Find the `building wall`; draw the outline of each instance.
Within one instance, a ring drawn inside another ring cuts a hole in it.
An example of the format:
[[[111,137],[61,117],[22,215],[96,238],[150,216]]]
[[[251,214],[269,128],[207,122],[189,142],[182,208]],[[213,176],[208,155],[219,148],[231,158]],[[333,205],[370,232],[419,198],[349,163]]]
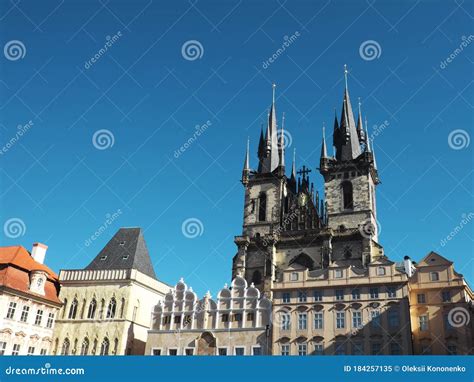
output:
[[[387,261],[377,261],[370,264],[366,270],[334,265],[325,270],[310,272],[302,267],[291,267],[284,271],[283,279],[273,285],[273,354],[279,355],[287,348],[290,355],[298,355],[300,349],[306,347],[306,354],[318,354],[317,345],[321,346],[323,354],[330,355],[339,353],[352,354],[357,353],[357,345],[361,354],[412,354],[411,342],[407,279],[405,274],[397,270],[394,263]],[[323,327],[319,329],[315,322],[315,317],[322,313]],[[353,312],[360,312],[360,323],[353,324]],[[306,327],[299,325],[299,319],[306,314]],[[357,288],[361,298],[354,299],[351,292]],[[338,327],[337,314],[345,321],[343,327]],[[395,288],[395,295],[390,298],[387,290],[391,287]],[[371,288],[378,288],[378,296],[370,296]],[[338,300],[336,290],[343,291],[343,298]],[[371,319],[376,312],[379,316],[380,324],[376,325],[377,319]],[[396,312],[398,324],[390,325]],[[382,267],[385,271],[385,275],[380,275],[376,272]],[[337,278],[336,272],[342,272],[342,276]],[[288,319],[291,326],[285,326]],[[318,294],[322,294],[320,300]]]
[[[174,355],[173,351],[178,355],[186,355],[186,349],[192,349],[193,355],[216,355],[225,350],[227,355],[236,354],[236,348],[243,348],[244,355],[254,354],[254,348],[260,349],[260,354],[269,354],[270,346],[270,327],[271,303],[268,299],[260,297],[260,292],[253,285],[249,287],[246,280],[239,276],[234,279],[230,288],[226,286],[219,292],[217,301],[212,300],[209,292],[203,299],[198,300],[196,295],[182,280],[178,282],[173,291],[167,294],[162,304],[158,304],[155,309],[153,328],[149,331],[146,349],[146,354]]]
[[[436,254],[432,253],[417,266],[416,272],[409,282],[410,291],[411,319],[413,331],[414,354],[432,354],[436,355],[457,354],[473,354],[473,324],[474,318],[472,304],[474,298],[473,293],[460,274],[456,273],[452,263]],[[437,276],[431,276],[432,272],[436,272]]]
[[[87,339],[89,344],[87,353],[91,355],[99,355],[101,351],[101,345],[106,337],[109,342],[109,349],[108,354],[124,355],[129,354],[139,355],[144,353],[153,307],[165,294],[169,290],[168,286],[135,270],[88,271],[84,270],[62,271],[59,278],[62,284],[60,296],[65,304],[59,315],[54,334],[54,354],[64,354],[64,343],[67,338],[70,344],[68,353],[72,355],[80,355],[83,342]],[[107,310],[112,299],[116,300],[116,309],[113,317],[107,317]],[[88,318],[89,307],[94,298],[97,303],[96,311],[93,318]],[[75,299],[79,302],[75,318],[70,317],[71,305]]]
[[[32,354],[36,355],[40,355],[41,353],[50,354],[53,340],[53,331],[54,323],[59,307],[54,305],[48,304],[18,295],[3,293],[0,296],[0,354],[11,355],[15,344],[19,345],[19,350],[18,355],[27,355],[30,347],[34,348]],[[11,301],[17,304],[13,318],[7,318],[7,315]],[[26,322],[20,321],[24,305],[29,307],[29,311]],[[37,326],[35,322],[38,310],[43,310],[41,322]],[[50,313],[54,315],[53,321],[51,327],[47,327],[48,319]]]

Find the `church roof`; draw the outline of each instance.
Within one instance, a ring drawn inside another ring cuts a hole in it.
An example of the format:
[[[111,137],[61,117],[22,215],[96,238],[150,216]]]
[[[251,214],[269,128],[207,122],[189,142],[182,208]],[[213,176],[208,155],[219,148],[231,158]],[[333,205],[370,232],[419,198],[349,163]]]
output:
[[[85,269],[90,270],[130,269],[135,269],[144,274],[155,279],[156,277],[145,241],[143,235],[142,228],[120,228],[117,232],[101,251]]]

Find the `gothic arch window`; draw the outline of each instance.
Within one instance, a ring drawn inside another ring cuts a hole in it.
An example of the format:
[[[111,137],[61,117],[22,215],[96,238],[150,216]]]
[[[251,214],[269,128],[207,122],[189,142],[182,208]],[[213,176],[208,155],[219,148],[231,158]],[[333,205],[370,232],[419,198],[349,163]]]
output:
[[[108,305],[107,311],[107,315],[106,318],[113,318],[115,317],[116,309],[116,301],[114,297],[112,297]]]
[[[260,271],[259,270],[255,270],[253,273],[252,277],[252,281],[250,281],[256,285],[259,285],[262,281],[262,276]]]
[[[305,253],[300,253],[300,254],[290,261],[290,265],[295,263],[300,265],[311,270],[315,268],[314,262],[311,258],[310,256]]]
[[[80,316],[82,320],[84,317],[85,312],[87,303],[85,297],[82,301],[81,308],[81,312]]]
[[[125,306],[125,298],[122,298],[121,300],[121,304],[120,317],[123,318],[124,318]]]
[[[75,319],[77,314],[78,301],[75,297],[71,304],[69,311],[68,319]]]
[[[63,343],[61,351],[61,355],[69,355],[70,347],[70,342],[68,338],[65,338],[63,342]]]
[[[81,350],[80,355],[88,355],[89,347],[89,341],[87,337],[85,337],[83,341],[81,346]]]
[[[95,317],[97,305],[97,302],[95,298],[93,298],[89,305],[87,318],[90,319],[94,319]]]
[[[117,355],[118,350],[118,346],[119,342],[118,338],[115,338],[114,343],[114,347],[113,354],[116,355]]]
[[[62,316],[63,320],[65,317],[65,315],[67,307],[68,300],[65,297],[64,302]]]
[[[99,319],[103,319],[104,312],[105,308],[105,300],[103,299],[101,299],[101,304],[99,314]]]
[[[109,353],[110,342],[108,338],[106,337],[105,337],[102,342],[100,351],[100,355],[108,355]]]
[[[267,198],[266,193],[262,192],[259,196],[258,209],[258,220],[264,222],[262,221],[266,221],[267,200]]]
[[[343,202],[343,208],[346,209],[353,209],[353,187],[351,182],[349,181],[344,181],[341,186],[342,190]]]

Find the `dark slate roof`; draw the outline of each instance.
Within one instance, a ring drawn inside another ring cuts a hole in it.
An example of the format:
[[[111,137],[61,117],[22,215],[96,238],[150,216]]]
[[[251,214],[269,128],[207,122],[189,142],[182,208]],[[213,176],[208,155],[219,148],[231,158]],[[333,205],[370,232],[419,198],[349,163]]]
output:
[[[155,279],[156,277],[151,261],[141,228],[120,228],[117,232],[101,251],[85,269],[90,270],[128,269],[135,269]]]

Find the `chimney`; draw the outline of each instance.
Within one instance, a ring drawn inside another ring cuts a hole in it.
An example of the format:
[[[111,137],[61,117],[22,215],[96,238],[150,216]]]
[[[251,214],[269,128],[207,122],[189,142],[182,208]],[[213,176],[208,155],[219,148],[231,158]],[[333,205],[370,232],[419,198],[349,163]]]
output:
[[[405,272],[409,278],[410,277],[415,273],[415,267],[409,256],[405,256],[404,259],[403,263],[405,271]]]
[[[48,246],[45,245],[41,243],[34,243],[32,248],[31,255],[33,259],[37,262],[41,264],[43,264]]]

